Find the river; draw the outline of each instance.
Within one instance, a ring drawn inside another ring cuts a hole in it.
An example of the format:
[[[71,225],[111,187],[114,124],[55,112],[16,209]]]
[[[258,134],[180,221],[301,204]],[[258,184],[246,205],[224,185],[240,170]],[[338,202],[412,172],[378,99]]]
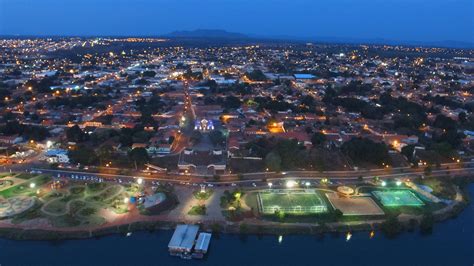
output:
[[[470,266],[474,265],[474,204],[471,203],[458,217],[435,225],[433,234],[423,237],[417,232],[403,234],[394,239],[387,239],[379,233],[371,240],[366,232],[354,233],[350,241],[346,241],[343,234],[337,235],[327,234],[323,237],[291,235],[282,237],[281,241],[275,236],[256,236],[222,235],[218,238],[213,238],[210,249],[206,259],[189,261],[169,256],[167,250],[167,245],[173,231],[138,232],[129,237],[116,235],[97,239],[61,241],[57,242],[37,241],[17,241],[0,239],[0,266],[19,265],[220,265],[237,265],[241,266],[256,265],[423,265]],[[474,183],[469,186],[470,197],[474,200]]]

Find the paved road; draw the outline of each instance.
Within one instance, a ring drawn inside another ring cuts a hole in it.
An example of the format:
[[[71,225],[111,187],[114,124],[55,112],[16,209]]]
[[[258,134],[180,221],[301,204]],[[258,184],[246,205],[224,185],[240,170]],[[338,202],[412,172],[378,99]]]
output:
[[[237,180],[235,176],[228,176],[218,181],[214,181],[212,179],[206,179],[201,176],[185,175],[165,175],[165,174],[149,176],[139,176],[121,175],[101,173],[93,173],[62,169],[58,170],[46,169],[33,169],[33,170],[51,174],[55,177],[69,178],[75,180],[97,182],[136,183],[140,177],[147,184],[168,183],[182,185],[190,185],[202,183],[212,186],[228,186],[237,185],[247,187],[267,187],[269,182],[274,182],[276,185],[283,180],[305,180],[313,182],[311,185],[318,183],[323,178],[328,178],[335,183],[345,184],[358,182],[360,176],[364,179],[370,179],[377,175],[381,179],[389,179],[406,177],[411,178],[418,177],[423,175],[423,169],[413,169],[402,171],[394,171],[384,172],[380,170],[372,171],[323,172],[307,172],[301,171],[297,172],[275,173],[264,173],[247,176],[242,180]],[[474,165],[469,164],[465,164],[464,167],[460,167],[447,169],[443,168],[432,171],[431,176],[444,176],[448,175],[464,176],[474,174]]]

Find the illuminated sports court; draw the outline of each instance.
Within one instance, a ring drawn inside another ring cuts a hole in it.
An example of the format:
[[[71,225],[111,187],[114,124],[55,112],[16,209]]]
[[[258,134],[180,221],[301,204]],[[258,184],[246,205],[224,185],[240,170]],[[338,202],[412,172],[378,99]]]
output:
[[[408,206],[415,206],[415,207],[424,205],[423,201],[416,196],[412,191],[408,190],[385,190],[383,191],[374,191],[372,192],[375,197],[380,200],[383,206],[387,207]]]
[[[319,193],[314,190],[277,190],[273,191],[258,192],[258,204],[261,213],[268,214],[272,214],[276,211],[281,211],[285,213],[296,214],[310,214],[327,212],[327,205]]]

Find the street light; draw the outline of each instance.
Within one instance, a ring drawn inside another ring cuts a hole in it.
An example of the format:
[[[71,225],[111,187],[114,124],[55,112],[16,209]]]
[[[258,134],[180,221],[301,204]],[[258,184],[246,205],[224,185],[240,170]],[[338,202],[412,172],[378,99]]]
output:
[[[137,184],[140,185],[143,183],[143,179],[142,178],[138,178],[137,180]]]
[[[36,184],[34,183],[30,183],[30,185],[29,185],[31,189],[35,188]]]
[[[273,185],[270,181],[268,184],[269,189],[270,188],[271,189]]]
[[[310,182],[306,182],[305,185],[307,188],[310,186]]]
[[[290,180],[286,182],[286,187],[289,188],[293,188],[295,185],[295,181]]]
[[[382,181],[381,184],[384,188],[387,184],[385,181]]]
[[[402,182],[399,180],[397,180],[396,183],[397,186],[401,186]]]

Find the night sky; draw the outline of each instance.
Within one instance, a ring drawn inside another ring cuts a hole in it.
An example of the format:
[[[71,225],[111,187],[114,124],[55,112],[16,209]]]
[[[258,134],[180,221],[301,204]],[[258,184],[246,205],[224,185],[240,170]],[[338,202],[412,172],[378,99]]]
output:
[[[443,41],[448,40],[468,42],[474,42],[474,0],[468,0],[128,0],[0,0],[0,34],[6,35],[159,35],[178,30],[209,29],[223,29],[228,31],[268,37],[282,36],[289,37],[328,37],[358,39],[372,39],[379,38],[404,41]]]

